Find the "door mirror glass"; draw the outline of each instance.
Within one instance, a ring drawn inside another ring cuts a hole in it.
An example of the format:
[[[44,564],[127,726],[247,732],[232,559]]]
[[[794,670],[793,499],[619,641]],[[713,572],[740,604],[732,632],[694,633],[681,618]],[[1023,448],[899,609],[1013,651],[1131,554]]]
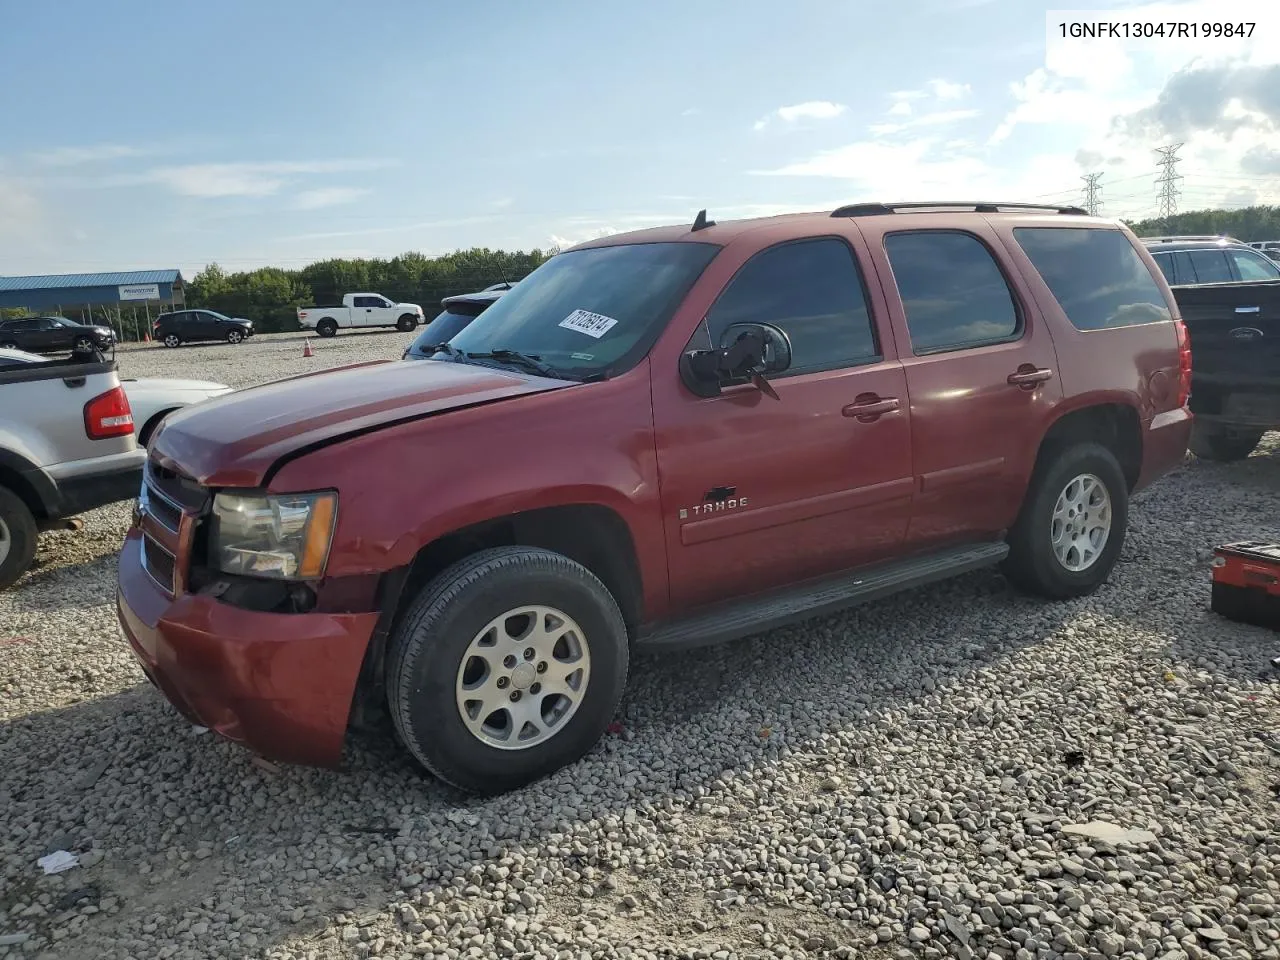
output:
[[[711,350],[693,350],[681,355],[680,374],[685,385],[698,396],[711,397],[719,394],[722,387],[751,382],[764,392],[777,399],[765,377],[784,372],[791,366],[792,348],[788,335],[781,329],[771,324],[757,323],[735,323],[723,330],[718,348]]]

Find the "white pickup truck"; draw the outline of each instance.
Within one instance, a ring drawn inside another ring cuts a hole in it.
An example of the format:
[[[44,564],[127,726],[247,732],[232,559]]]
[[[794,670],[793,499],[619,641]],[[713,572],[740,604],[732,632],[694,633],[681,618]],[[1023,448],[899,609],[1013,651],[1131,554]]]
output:
[[[345,295],[341,306],[314,306],[299,308],[297,314],[300,325],[304,328],[314,329],[321,337],[332,337],[342,328],[395,327],[404,332],[413,331],[424,318],[424,311],[420,305],[409,303],[394,303],[377,293],[354,293]]]

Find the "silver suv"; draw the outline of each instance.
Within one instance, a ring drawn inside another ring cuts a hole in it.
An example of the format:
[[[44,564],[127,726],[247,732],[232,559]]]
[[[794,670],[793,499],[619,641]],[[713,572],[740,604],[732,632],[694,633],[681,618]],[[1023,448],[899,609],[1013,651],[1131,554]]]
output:
[[[0,364],[0,590],[12,584],[28,569],[34,557],[39,531],[67,526],[69,518],[102,505],[137,497],[146,452],[135,443],[132,413],[114,363],[92,352],[45,363]]]

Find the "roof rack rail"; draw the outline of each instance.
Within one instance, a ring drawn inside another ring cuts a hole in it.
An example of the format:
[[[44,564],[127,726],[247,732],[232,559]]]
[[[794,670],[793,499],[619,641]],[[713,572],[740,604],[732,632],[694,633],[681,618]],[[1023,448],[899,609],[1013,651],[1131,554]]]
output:
[[[1241,243],[1242,241],[1228,235],[1170,235],[1162,236],[1139,237],[1145,242],[1177,242],[1181,241],[1200,242],[1209,241],[1231,243]]]
[[[890,203],[859,203],[842,206],[831,212],[830,217],[851,217],[880,215],[896,213],[900,211],[947,210],[958,208],[968,209],[978,213],[997,213],[1003,210],[1019,210],[1052,212],[1064,215],[1088,215],[1086,210],[1080,207],[1016,202],[940,201],[914,201]]]

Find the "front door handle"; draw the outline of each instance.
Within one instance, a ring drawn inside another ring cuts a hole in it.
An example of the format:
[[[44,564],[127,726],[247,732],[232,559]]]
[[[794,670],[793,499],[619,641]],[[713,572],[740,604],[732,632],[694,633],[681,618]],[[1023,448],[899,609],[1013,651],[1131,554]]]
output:
[[[1245,314],[1260,313],[1260,307],[1256,306],[1239,306],[1235,308],[1235,313],[1240,314]]]
[[[1054,375],[1052,370],[1045,368],[1034,368],[1029,365],[1025,365],[1007,377],[1007,382],[1012,385],[1030,389],[1051,379]]]
[[[896,398],[882,398],[877,395],[872,395],[865,397],[861,397],[853,403],[843,407],[842,412],[843,416],[857,419],[861,422],[872,422],[884,414],[894,412],[900,409],[900,401]]]

